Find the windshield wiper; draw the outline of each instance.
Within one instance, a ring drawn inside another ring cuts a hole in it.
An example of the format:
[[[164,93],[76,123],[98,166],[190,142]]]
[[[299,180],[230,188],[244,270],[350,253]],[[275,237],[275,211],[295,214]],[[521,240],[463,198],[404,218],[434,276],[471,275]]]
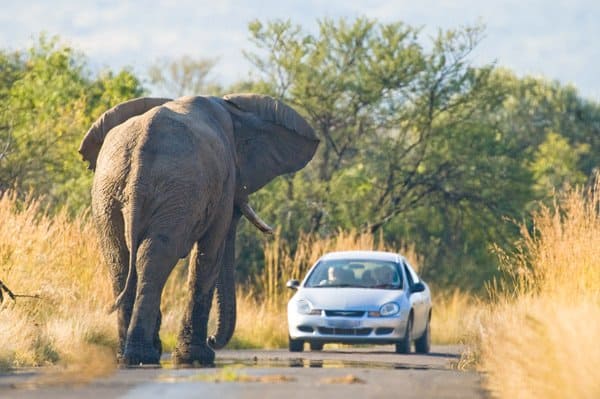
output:
[[[363,287],[358,285],[346,283],[341,283],[339,284],[332,284],[321,286],[324,287],[333,287],[337,288],[342,287]]]
[[[376,285],[368,287],[368,288],[381,289],[401,289],[401,286],[400,286],[396,284],[378,284],[380,285]]]

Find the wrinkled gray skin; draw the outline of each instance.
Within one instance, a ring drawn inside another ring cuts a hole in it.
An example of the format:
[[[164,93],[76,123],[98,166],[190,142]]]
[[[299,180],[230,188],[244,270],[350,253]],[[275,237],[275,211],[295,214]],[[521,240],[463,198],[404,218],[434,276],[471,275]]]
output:
[[[214,348],[222,347],[231,338],[235,325],[234,246],[237,222],[243,215],[263,232],[271,230],[254,212],[248,203],[248,196],[279,175],[299,170],[311,159],[319,142],[308,123],[288,106],[269,97],[251,94],[233,94],[223,97],[184,97],[179,99],[141,98],[122,103],[103,114],[90,129],[83,140],[79,151],[95,172],[92,190],[92,213],[99,232],[102,251],[111,271],[115,301],[113,309],[118,312],[119,358],[124,365],[155,364],[160,360],[161,346],[158,334],[161,320],[160,305],[161,294],[166,281],[177,261],[191,253],[188,282],[190,294],[173,358],[178,364],[213,364]],[[216,337],[207,338],[207,324],[215,286],[219,307],[219,322]]]

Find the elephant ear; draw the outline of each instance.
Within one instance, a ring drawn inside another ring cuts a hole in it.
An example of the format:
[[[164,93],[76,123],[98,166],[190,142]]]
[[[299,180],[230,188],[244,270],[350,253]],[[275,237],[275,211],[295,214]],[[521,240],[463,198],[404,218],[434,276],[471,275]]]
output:
[[[319,141],[314,131],[305,119],[290,107],[279,101],[268,96],[253,94],[229,94],[223,97],[233,119],[240,181],[238,188],[242,195],[248,195],[258,190],[278,175],[294,172],[304,167],[312,158],[317,148]]]
[[[84,160],[89,162],[89,169],[95,170],[97,158],[107,133],[113,128],[134,116],[140,115],[153,108],[172,100],[167,98],[154,98],[144,97],[131,100],[120,104],[103,113],[94,123],[83,138],[78,151],[82,155]]]

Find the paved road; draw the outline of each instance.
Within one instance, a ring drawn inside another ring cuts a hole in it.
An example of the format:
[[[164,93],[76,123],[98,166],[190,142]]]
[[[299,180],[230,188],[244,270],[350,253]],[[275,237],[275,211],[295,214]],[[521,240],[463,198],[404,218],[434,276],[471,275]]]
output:
[[[393,353],[392,347],[327,349],[321,352],[292,353],[282,350],[258,351],[246,350],[240,351],[226,350],[218,351],[216,368],[174,369],[166,362],[164,368],[121,369],[87,383],[78,383],[76,378],[69,380],[43,370],[22,370],[15,373],[0,375],[0,398],[84,398],[88,399],[113,398],[234,398],[267,399],[274,398],[347,399],[351,397],[384,398],[480,398],[487,397],[480,386],[482,378],[477,373],[456,371],[452,366],[458,359],[458,347],[444,346],[434,346],[430,355],[400,355]]]

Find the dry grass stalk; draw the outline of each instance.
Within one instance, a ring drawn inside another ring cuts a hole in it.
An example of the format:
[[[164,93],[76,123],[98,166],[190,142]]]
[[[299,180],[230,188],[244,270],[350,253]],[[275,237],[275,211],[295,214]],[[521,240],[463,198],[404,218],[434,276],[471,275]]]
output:
[[[516,254],[504,258],[513,277],[514,286],[495,286],[493,294],[497,301],[484,319],[477,340],[481,368],[487,374],[487,386],[497,398],[600,398],[600,348],[597,344],[600,328],[600,182],[589,191],[573,190],[560,197],[553,209],[545,208],[535,214],[533,234],[523,229],[523,241]]]
[[[67,362],[74,366],[80,359],[82,368],[88,363],[80,354],[99,350],[103,347],[113,349],[116,344],[116,332],[114,320],[102,311],[113,297],[106,270],[99,258],[99,250],[94,230],[84,215],[71,219],[64,211],[50,217],[42,208],[39,200],[29,199],[21,203],[12,193],[5,193],[0,199],[0,260],[0,274],[3,280],[15,293],[29,295],[33,297],[17,297],[15,301],[5,301],[0,310],[0,367],[35,366]]]

